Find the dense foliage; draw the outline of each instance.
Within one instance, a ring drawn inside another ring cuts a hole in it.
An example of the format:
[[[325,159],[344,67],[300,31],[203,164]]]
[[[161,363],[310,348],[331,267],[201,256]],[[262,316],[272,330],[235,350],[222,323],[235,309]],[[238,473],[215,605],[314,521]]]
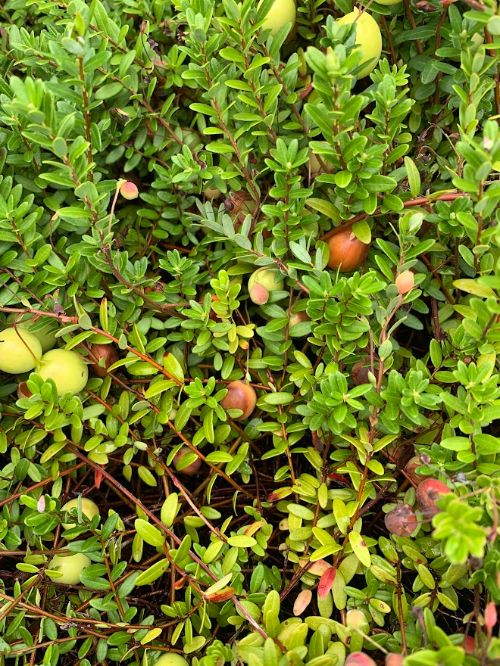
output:
[[[500,145],[499,14],[495,0],[414,0],[368,7],[382,30],[383,54],[376,68],[363,79],[355,28],[333,20],[353,10],[350,0],[299,0],[295,29],[289,23],[272,34],[262,27],[273,0],[71,0],[4,0],[0,16],[0,328],[30,332],[41,341],[0,352],[0,650],[8,664],[78,665],[110,664],[151,665],[172,649],[193,665],[342,666],[348,654],[363,651],[380,664],[388,653],[404,656],[406,666],[479,666],[500,658],[500,641],[493,635],[499,592],[498,510],[500,482],[495,421],[499,414],[500,290],[499,257]],[[351,243],[359,254],[349,271],[336,270],[335,255],[348,262]],[[94,364],[88,382],[81,355]]]

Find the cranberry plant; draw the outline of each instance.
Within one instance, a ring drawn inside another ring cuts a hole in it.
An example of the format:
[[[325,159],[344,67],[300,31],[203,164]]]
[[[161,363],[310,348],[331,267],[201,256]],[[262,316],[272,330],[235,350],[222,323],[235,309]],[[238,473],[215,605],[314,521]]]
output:
[[[494,634],[499,593],[499,467],[500,203],[500,16],[494,0],[371,2],[364,7],[383,45],[380,59],[365,60],[357,25],[336,20],[354,10],[349,0],[298,0],[294,22],[293,2],[237,0],[5,0],[0,12],[0,650],[7,663],[52,666],[124,663],[133,666],[303,666],[484,666],[500,658],[500,641]]]

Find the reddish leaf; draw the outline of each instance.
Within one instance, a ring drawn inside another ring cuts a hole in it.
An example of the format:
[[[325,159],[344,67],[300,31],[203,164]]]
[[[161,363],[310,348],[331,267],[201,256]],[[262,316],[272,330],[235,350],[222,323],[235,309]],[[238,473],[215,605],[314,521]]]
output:
[[[264,521],[260,520],[253,523],[245,528],[243,533],[248,536],[252,536],[264,525]]]
[[[323,558],[312,563],[310,567],[308,568],[308,572],[314,575],[322,576],[325,572],[330,566]],[[305,566],[307,562],[303,561],[300,561],[301,566]]]
[[[182,576],[182,577],[178,579],[174,582],[174,586],[173,586],[175,590],[179,590],[183,588],[188,580],[188,576]]]
[[[322,598],[326,597],[330,591],[333,585],[336,575],[337,571],[335,567],[329,567],[322,575],[318,584],[318,597]]]
[[[232,598],[235,594],[235,589],[231,587],[227,587],[222,590],[212,593],[214,594],[204,595],[207,600],[215,603],[225,601]]]
[[[464,642],[463,640],[462,646],[466,654],[472,655],[475,654],[476,650],[476,646],[474,638],[469,635],[464,637]]]
[[[329,473],[328,472],[328,477],[340,485],[346,487],[350,485],[350,481],[349,481],[348,477],[333,472]]]
[[[494,602],[489,602],[486,607],[484,615],[485,621],[485,625],[488,631],[490,631],[494,628],[497,623],[497,612],[496,607]]]
[[[295,617],[301,615],[310,603],[312,598],[312,593],[310,589],[303,589],[298,595],[295,600],[293,608],[293,613]]]
[[[103,474],[101,469],[95,469],[94,472],[94,485],[96,489],[99,489],[103,478]]]

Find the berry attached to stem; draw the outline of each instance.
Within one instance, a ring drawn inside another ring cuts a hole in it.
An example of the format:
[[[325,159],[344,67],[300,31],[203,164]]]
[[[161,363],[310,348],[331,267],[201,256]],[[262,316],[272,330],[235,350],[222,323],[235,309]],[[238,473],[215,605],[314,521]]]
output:
[[[395,284],[397,288],[400,295],[403,295],[411,291],[414,287],[414,273],[408,270],[404,271],[397,276],[395,280]]]
[[[389,532],[398,536],[409,536],[414,532],[418,525],[418,522],[415,514],[413,510],[409,505],[401,504],[388,513],[386,515],[384,519],[385,524]]]
[[[83,390],[88,380],[88,368],[82,356],[76,352],[62,349],[53,349],[44,354],[40,362],[38,372],[44,380],[52,379],[55,383],[58,396],[67,393],[76,394]]]
[[[273,35],[281,29],[285,24],[290,23],[295,24],[296,12],[295,0],[275,0],[268,13],[264,21],[262,28],[264,30],[270,30],[272,35]]]
[[[335,234],[328,240],[329,254],[328,266],[332,269],[342,272],[351,272],[360,266],[366,258],[370,246],[360,241],[350,229],[345,229]]]
[[[102,378],[106,377],[109,367],[115,363],[119,358],[116,350],[114,346],[110,344],[92,344],[89,348],[89,359],[91,362],[91,367],[94,374]]]
[[[130,200],[136,199],[139,195],[139,190],[135,183],[131,181],[123,181],[120,185],[120,193],[125,199]]]
[[[175,455],[173,459],[173,465],[177,472],[186,476],[195,476],[200,469],[202,461],[198,456],[191,462],[192,457],[196,455],[189,447],[182,447]]]
[[[256,393],[252,386],[240,380],[237,380],[232,382],[227,386],[228,392],[221,402],[221,404],[225,410],[238,409],[243,413],[239,416],[234,419],[241,420],[247,419],[251,415],[255,408],[257,398]]]
[[[437,479],[428,478],[419,483],[416,490],[416,498],[419,506],[426,518],[431,518],[437,514],[441,510],[437,507],[436,503],[440,496],[451,492],[450,488],[445,484]]]
[[[366,11],[360,12],[358,8],[337,20],[337,22],[345,25],[355,23],[356,35],[355,42],[362,56],[361,65],[364,65],[356,75],[358,79],[366,76],[376,67],[382,51],[382,38],[380,29],[376,20]]]
[[[283,290],[284,286],[284,281],[280,272],[276,269],[261,268],[253,272],[248,281],[248,290],[250,298],[256,305],[263,305],[267,303],[270,297],[271,292]]]
[[[42,355],[42,350],[41,345],[37,337],[32,333],[25,329],[20,327],[8,328],[0,332],[0,370],[7,373],[14,374],[19,374],[33,370]]]

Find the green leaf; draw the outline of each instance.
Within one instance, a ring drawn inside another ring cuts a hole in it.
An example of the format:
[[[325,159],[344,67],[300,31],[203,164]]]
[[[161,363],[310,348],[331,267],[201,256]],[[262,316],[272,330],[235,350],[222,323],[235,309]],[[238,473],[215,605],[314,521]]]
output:
[[[408,182],[410,189],[410,191],[413,197],[418,197],[421,190],[421,181],[419,172],[413,160],[408,156],[404,156],[404,162],[407,174]]]
[[[437,597],[441,604],[446,608],[451,611],[456,611],[458,608],[458,603],[454,600],[448,595],[441,591],[437,591]],[[433,661],[431,666],[435,666],[435,661]],[[458,653],[456,656],[458,657]]]
[[[274,393],[267,393],[264,397],[264,403],[272,405],[280,405],[289,404],[293,402],[294,398],[293,394],[289,393],[281,392]]]
[[[235,535],[228,538],[228,545],[239,548],[249,548],[257,544],[256,539],[252,537],[244,535]]]
[[[230,144],[223,141],[215,141],[217,142],[212,142],[206,145],[206,149],[211,152],[222,154],[233,153],[233,148]]]
[[[469,279],[458,279],[453,282],[454,287],[461,290],[479,297],[486,298],[495,297],[495,291],[489,287],[479,284],[477,280]]]
[[[162,506],[160,514],[161,520],[166,527],[170,527],[173,523],[177,515],[179,508],[179,502],[177,493],[171,493],[165,500]]]
[[[184,372],[182,366],[179,362],[174,354],[170,353],[166,353],[163,357],[163,365],[165,370],[171,375],[182,382],[184,381]]]
[[[82,207],[81,208],[77,206],[70,206],[66,207],[60,208],[56,210],[58,216],[65,220],[90,220],[91,216],[91,212]]]
[[[214,464],[227,463],[232,461],[233,457],[232,455],[226,452],[222,451],[216,451],[209,453],[206,457],[207,462]]]
[[[140,478],[145,484],[151,487],[157,487],[157,479],[148,467],[140,465],[137,471]]]
[[[367,467],[374,473],[379,476],[382,476],[385,472],[384,466],[377,460],[373,459],[367,462]]]
[[[134,525],[135,529],[144,542],[150,545],[158,548],[163,546],[165,541],[165,537],[162,532],[143,519],[136,519]]]
[[[322,199],[316,198],[308,198],[305,203],[308,207],[319,212],[327,217],[331,219],[335,222],[340,222],[340,216],[338,211],[336,207],[330,202]]]
[[[391,355],[393,348],[392,342],[389,338],[380,345],[379,350],[379,356],[381,360],[385,360]]]
[[[294,255],[301,261],[306,264],[312,264],[311,258],[305,247],[294,241],[290,241],[290,248]]]
[[[184,644],[183,650],[185,654],[190,654],[199,651],[204,646],[208,639],[203,636],[196,636],[188,643]]]
[[[155,563],[139,574],[135,582],[136,585],[149,585],[159,578],[161,578],[170,565],[170,562],[166,559]]]
[[[287,507],[288,511],[293,515],[306,520],[312,521],[314,518],[314,512],[310,509],[300,504],[290,503]]]
[[[161,634],[163,630],[161,627],[157,627],[152,629],[148,631],[144,637],[140,640],[140,645],[145,645],[156,639]]]
[[[471,448],[471,443],[469,438],[457,436],[453,436],[441,440],[440,446],[445,449],[455,451],[463,451],[467,450]]]
[[[310,556],[310,560],[314,562],[314,561],[318,561],[330,556],[342,550],[342,546],[339,544],[333,543],[328,545],[322,546],[312,552]]]
[[[96,565],[92,565],[83,569],[80,575],[80,580],[83,585],[88,588],[94,590],[107,592],[110,588],[110,581],[102,577],[96,575],[92,570],[92,566]]]
[[[308,103],[305,106],[306,113],[310,116],[313,121],[320,129],[327,140],[333,135],[331,121],[329,115],[324,106],[318,107],[312,104]],[[308,53],[312,51],[312,49],[308,49]]]
[[[352,173],[349,171],[341,171],[334,174],[335,183],[337,187],[344,188],[348,187],[352,179]]]
[[[228,585],[231,581],[233,577],[233,573],[229,573],[216,582],[204,591],[205,596],[209,596],[221,590]]]
[[[175,382],[171,380],[165,380],[161,379],[163,380],[156,381],[152,383],[145,393],[145,398],[149,399],[156,396],[161,394],[166,391],[177,386]]]
[[[209,564],[215,560],[219,555],[221,551],[224,547],[224,542],[219,540],[217,541],[213,541],[207,548],[205,552],[202,557],[203,561],[207,564]]]
[[[53,150],[56,155],[61,158],[67,155],[68,147],[66,141],[61,137],[56,137],[53,142]]]
[[[422,581],[426,587],[430,589],[435,589],[436,585],[434,578],[429,570],[425,565],[421,564],[417,564],[416,568],[419,575]]]
[[[245,61],[244,55],[239,51],[234,48],[230,47],[225,47],[219,51],[220,56],[226,60],[237,63],[244,63]]]
[[[216,114],[215,110],[210,106],[206,104],[198,103],[192,103],[189,108],[194,111],[198,113],[201,113],[205,115],[211,116]]]
[[[386,194],[383,199],[383,207],[391,211],[398,212],[403,210],[404,206],[403,202],[400,197],[393,194]]]
[[[369,602],[369,605],[376,610],[381,613],[385,614],[391,612],[391,608],[388,604],[381,600],[376,598],[371,598]]]
[[[348,537],[349,541],[354,553],[361,563],[365,566],[369,567],[371,563],[371,557],[368,548],[365,543],[361,534],[357,532],[350,532]]]
[[[23,572],[37,574],[39,570],[36,566],[29,564],[20,562],[16,564],[16,569]]]
[[[500,438],[488,434],[482,433],[478,433],[473,436],[474,441],[477,454],[480,455],[496,455],[500,454]]]
[[[94,96],[96,99],[103,100],[109,99],[115,96],[124,90],[123,85],[119,82],[113,82],[108,84],[98,87],[94,93]]]
[[[335,607],[339,610],[343,610],[346,606],[347,600],[347,594],[345,590],[346,583],[341,571],[337,570],[334,582],[331,590]]]
[[[175,427],[177,431],[182,431],[185,426],[190,418],[192,410],[187,401],[180,405],[177,411],[175,418]]]
[[[431,339],[429,347],[429,351],[431,360],[435,369],[439,368],[442,364],[443,356],[440,342],[435,339]]]
[[[368,244],[371,242],[371,228],[369,224],[366,220],[361,220],[352,224],[352,230],[355,236],[363,243]]]
[[[386,176],[378,175],[374,175],[368,180],[363,182],[364,187],[366,188],[368,192],[377,193],[381,192],[390,191],[396,187],[397,182],[394,178]]]

